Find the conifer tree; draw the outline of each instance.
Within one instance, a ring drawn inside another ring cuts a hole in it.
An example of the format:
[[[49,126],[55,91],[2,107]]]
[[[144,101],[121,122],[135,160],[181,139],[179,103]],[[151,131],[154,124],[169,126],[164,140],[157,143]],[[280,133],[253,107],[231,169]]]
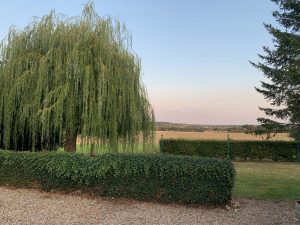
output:
[[[154,132],[154,114],[141,79],[141,63],[139,58],[131,49],[131,36],[124,25],[117,19],[108,16],[100,17],[95,11],[92,3],[88,3],[85,7],[81,16],[69,18],[57,14],[53,11],[40,19],[36,19],[24,29],[18,32],[13,26],[9,31],[7,38],[2,41],[0,47],[0,148],[23,150],[31,150],[52,149],[58,146],[64,146],[65,151],[76,152],[76,139],[79,134],[83,143],[92,146],[106,146],[112,151],[117,151],[121,148],[133,149],[142,137],[144,143],[152,141]]]
[[[292,137],[299,141],[300,127],[300,2],[297,0],[271,0],[279,6],[279,10],[273,12],[273,15],[280,26],[276,27],[269,24],[265,24],[267,31],[272,35],[274,44],[271,48],[267,47],[263,47],[265,55],[258,55],[263,62],[253,63],[251,64],[263,72],[268,81],[261,81],[261,86],[255,89],[264,96],[266,100],[268,100],[271,106],[266,108],[260,107],[261,110],[266,114],[267,118],[258,118],[258,120],[261,124],[259,132],[264,133],[273,134],[284,131],[289,131]]]

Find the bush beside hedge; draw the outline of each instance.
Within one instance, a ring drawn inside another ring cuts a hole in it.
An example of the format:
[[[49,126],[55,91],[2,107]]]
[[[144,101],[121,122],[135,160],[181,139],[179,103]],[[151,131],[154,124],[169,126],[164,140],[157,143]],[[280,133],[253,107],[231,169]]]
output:
[[[84,155],[60,153],[39,153],[2,151],[0,152],[0,185],[4,184],[29,187],[39,187],[45,190],[73,190],[78,189],[87,190],[101,196],[111,196],[131,198],[142,200],[151,200],[163,202],[172,202],[192,204],[226,204],[231,198],[231,192],[234,181],[234,168],[230,161],[224,160],[184,156],[158,155],[128,154],[110,154],[94,157],[89,157]]]
[[[295,142],[289,141],[246,141],[230,140],[230,156],[232,159],[249,160],[263,160],[284,161],[288,161],[292,162],[297,160],[297,147]],[[197,155],[203,157],[226,158],[228,149],[228,144],[227,140],[197,140],[175,139],[162,139],[160,142],[160,152],[177,155]]]

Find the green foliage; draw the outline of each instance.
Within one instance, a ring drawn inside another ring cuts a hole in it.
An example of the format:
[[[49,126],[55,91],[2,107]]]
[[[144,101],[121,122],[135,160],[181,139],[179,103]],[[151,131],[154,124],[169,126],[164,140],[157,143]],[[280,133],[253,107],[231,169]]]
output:
[[[280,10],[273,12],[273,15],[280,26],[274,27],[273,25],[267,24],[265,26],[268,32],[272,35],[274,46],[270,47],[263,47],[265,55],[258,54],[262,62],[252,63],[253,66],[263,72],[268,81],[261,81],[261,87],[255,89],[263,95],[266,100],[270,103],[271,107],[259,107],[266,114],[267,118],[258,118],[258,121],[262,124],[256,133],[276,133],[288,130],[293,137],[300,142],[300,79],[299,66],[300,60],[299,56],[300,52],[300,2],[297,0],[271,0],[279,6]]]
[[[290,141],[244,141],[230,140],[230,156],[232,159],[243,160],[263,160],[284,161],[288,161],[292,162],[297,160],[297,143]],[[160,152],[165,153],[179,155],[197,155],[203,157],[226,158],[228,148],[228,144],[227,140],[196,140],[174,139],[163,139],[160,143]]]
[[[231,198],[231,191],[233,187],[235,171],[230,161],[214,159],[185,156],[132,154],[108,154],[95,157],[90,157],[78,154],[54,153],[39,153],[0,151],[0,185],[8,184],[31,187],[40,187],[46,190],[71,190],[78,189],[87,190],[101,196],[111,196],[131,198],[142,200],[151,200],[163,202],[173,202],[189,204],[226,204]]]
[[[131,36],[127,31],[125,25],[118,20],[109,16],[101,17],[95,12],[92,4],[87,4],[84,9],[82,16],[69,18],[57,15],[54,11],[40,19],[36,19],[23,30],[17,31],[14,27],[10,29],[6,39],[0,43],[0,146],[9,149],[21,150],[52,149],[63,144],[66,135],[73,136],[80,135],[85,144],[94,145],[106,145],[113,151],[123,144],[124,148],[133,148],[141,136],[144,143],[152,142],[154,133],[154,113],[148,100],[145,88],[141,81],[141,66],[140,59],[131,49]]]
[[[190,124],[175,123],[165,122],[156,122],[156,130],[159,131],[177,131],[194,132],[202,132],[204,131],[204,127],[202,125]]]

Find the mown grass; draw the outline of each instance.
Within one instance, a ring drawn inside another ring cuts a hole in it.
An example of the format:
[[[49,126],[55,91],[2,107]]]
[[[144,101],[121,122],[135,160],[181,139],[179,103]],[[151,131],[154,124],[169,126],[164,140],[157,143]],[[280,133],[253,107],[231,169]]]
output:
[[[159,153],[159,146],[158,144],[150,145],[151,144],[147,145],[146,146],[144,149],[143,144],[139,144],[133,149],[124,151],[121,146],[116,152],[123,153],[123,152],[138,153]],[[91,148],[89,145],[81,144],[77,144],[76,149],[76,153],[85,154],[90,154],[91,150]],[[107,146],[96,146],[95,145],[94,150],[96,154],[100,154],[111,153],[111,152]],[[60,148],[57,150],[61,152],[65,150],[63,148]]]
[[[236,176],[236,182],[233,191],[233,195],[236,197],[241,197],[259,199],[268,199],[289,200],[293,200],[300,199],[300,164],[294,163],[266,162],[233,162],[237,173]]]

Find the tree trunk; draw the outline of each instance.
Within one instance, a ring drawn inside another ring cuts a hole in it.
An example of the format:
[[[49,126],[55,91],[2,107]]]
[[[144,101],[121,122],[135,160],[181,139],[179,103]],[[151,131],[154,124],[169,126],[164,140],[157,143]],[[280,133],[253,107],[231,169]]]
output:
[[[77,134],[69,131],[68,129],[66,132],[66,136],[64,146],[64,151],[67,152],[76,152],[76,144]]]
[[[91,157],[95,157],[96,155],[95,146],[94,148],[94,143],[92,143],[90,151],[90,155]]]

